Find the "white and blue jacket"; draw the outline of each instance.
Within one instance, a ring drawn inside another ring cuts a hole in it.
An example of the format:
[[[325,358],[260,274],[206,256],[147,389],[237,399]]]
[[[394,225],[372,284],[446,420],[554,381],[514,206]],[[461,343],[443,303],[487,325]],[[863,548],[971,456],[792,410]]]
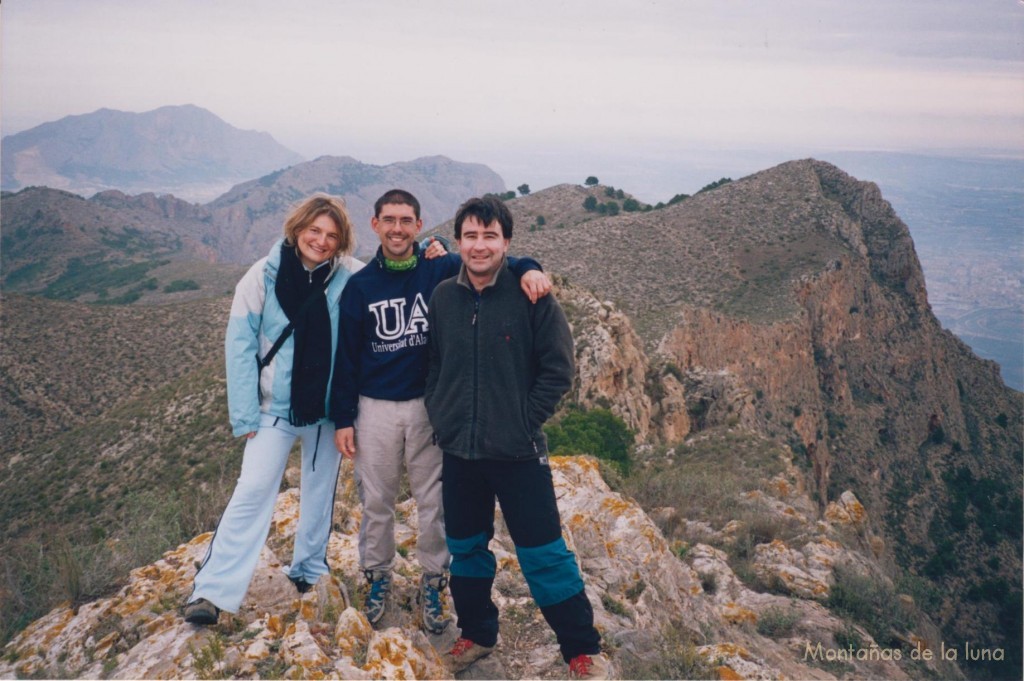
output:
[[[264,357],[289,323],[274,293],[283,239],[279,239],[272,247],[268,256],[257,261],[236,285],[226,333],[225,347],[229,418],[235,437],[259,430],[260,412],[287,419],[289,415],[294,336],[289,337],[261,374],[258,370],[256,356]],[[332,267],[325,294],[332,328],[332,367],[337,346],[339,299],[348,279],[364,265],[350,256],[337,256],[319,267]],[[329,383],[326,393],[328,402],[331,392]],[[325,404],[325,413],[329,413],[329,405]]]

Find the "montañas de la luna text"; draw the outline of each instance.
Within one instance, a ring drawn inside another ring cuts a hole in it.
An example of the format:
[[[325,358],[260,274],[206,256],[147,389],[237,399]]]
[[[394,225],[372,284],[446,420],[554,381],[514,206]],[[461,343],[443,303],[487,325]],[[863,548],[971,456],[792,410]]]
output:
[[[824,647],[820,642],[814,645],[807,641],[803,660],[830,661],[898,661],[908,656],[911,660],[984,661],[1003,661],[1005,654],[1003,648],[982,648],[967,642],[960,646],[949,646],[943,642],[937,651],[920,645],[908,651],[898,648],[884,648],[874,645],[867,647],[855,647],[851,645],[845,648]]]

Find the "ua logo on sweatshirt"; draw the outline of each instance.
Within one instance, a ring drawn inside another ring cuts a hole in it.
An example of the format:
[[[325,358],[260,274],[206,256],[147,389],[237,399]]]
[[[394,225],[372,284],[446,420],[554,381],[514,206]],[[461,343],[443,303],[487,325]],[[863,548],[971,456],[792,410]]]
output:
[[[421,294],[417,293],[407,319],[406,314],[406,298],[396,298],[379,301],[368,306],[376,321],[376,335],[383,341],[393,341],[405,335],[425,333],[429,330],[427,319],[427,306]]]

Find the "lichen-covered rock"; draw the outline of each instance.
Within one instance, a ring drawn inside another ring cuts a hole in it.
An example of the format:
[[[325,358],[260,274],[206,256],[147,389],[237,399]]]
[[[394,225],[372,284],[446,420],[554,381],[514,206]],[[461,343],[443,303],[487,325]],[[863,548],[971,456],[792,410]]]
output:
[[[430,679],[441,678],[447,675],[439,654],[430,644],[421,632],[410,633],[394,628],[390,628],[383,631],[375,632],[368,645],[366,664],[362,667],[376,678],[385,679]]]
[[[375,630],[348,597],[364,587],[358,559],[358,525],[347,521],[331,535],[327,554],[332,570],[303,596],[288,581],[278,555],[288,555],[298,513],[297,492],[290,489],[279,496],[270,537],[240,613],[223,613],[215,627],[196,627],[182,622],[180,611],[211,536],[206,533],[166,554],[161,560],[132,572],[127,585],[116,594],[78,608],[60,607],[29,626],[9,643],[0,662],[0,677],[75,676],[89,678],[204,678],[401,679],[450,677],[441,657],[459,634],[454,624],[440,637],[421,633],[415,604],[420,572],[415,562],[416,512],[412,499],[397,507],[396,538],[403,549],[395,558],[392,596],[384,619]],[[758,581],[790,577],[794,598],[756,590],[738,577],[725,550],[700,543],[690,546],[683,561],[636,502],[610,489],[600,475],[597,461],[589,457],[552,457],[551,468],[568,547],[576,553],[599,629],[613,658],[620,653],[634,659],[658,659],[666,636],[689,642],[718,678],[829,678],[827,672],[803,659],[808,645],[837,646],[832,634],[848,626],[819,603],[834,566],[842,561],[870,574],[872,560],[832,538],[843,534],[828,521],[790,520],[801,525],[806,542],[791,546],[780,540],[754,546],[753,572]],[[491,547],[499,564],[492,597],[499,608],[501,632],[497,650],[464,674],[473,678],[563,678],[568,673],[553,635],[530,596],[499,509]],[[761,498],[737,498],[737,508],[751,504],[786,517],[785,508],[795,508],[805,517],[809,502],[794,483],[779,478],[765,485]],[[904,672],[892,661],[863,664],[850,663],[855,676],[901,679]],[[348,518],[357,517],[346,464],[338,492]],[[715,541],[727,546],[744,525],[737,521],[718,531],[708,528]],[[935,630],[925,630],[918,638],[937,639]]]
[[[826,508],[825,518],[833,523],[857,526],[862,526],[867,518],[867,511],[851,490],[846,490],[840,496],[839,500],[830,502]]]

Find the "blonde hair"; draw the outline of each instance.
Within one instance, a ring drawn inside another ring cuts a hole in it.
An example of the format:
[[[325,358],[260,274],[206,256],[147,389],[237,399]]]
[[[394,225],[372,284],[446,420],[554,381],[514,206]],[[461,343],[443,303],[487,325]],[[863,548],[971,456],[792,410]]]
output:
[[[284,232],[285,242],[290,246],[296,246],[298,234],[306,229],[321,215],[327,215],[334,221],[340,233],[339,247],[335,257],[341,255],[350,255],[355,249],[355,235],[343,200],[324,194],[316,194],[306,199],[292,210],[287,217],[284,224]]]

